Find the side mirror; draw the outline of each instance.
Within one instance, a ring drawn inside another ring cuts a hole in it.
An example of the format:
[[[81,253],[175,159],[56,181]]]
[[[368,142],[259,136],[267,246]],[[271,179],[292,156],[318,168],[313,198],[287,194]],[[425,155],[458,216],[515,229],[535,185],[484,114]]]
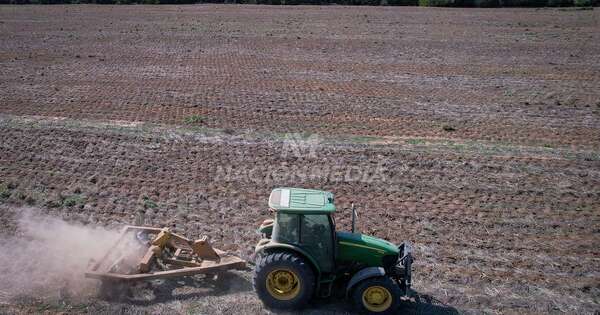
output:
[[[354,233],[355,233],[356,219],[357,221],[358,214],[355,208],[355,206],[353,202],[351,204],[352,217],[352,221],[351,232]]]

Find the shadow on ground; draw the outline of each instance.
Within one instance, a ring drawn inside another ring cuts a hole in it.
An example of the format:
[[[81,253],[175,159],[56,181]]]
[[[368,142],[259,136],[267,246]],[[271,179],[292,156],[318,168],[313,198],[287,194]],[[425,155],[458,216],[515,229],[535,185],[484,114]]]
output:
[[[106,301],[111,302],[120,302],[137,306],[150,306],[173,301],[196,301],[203,298],[228,295],[233,295],[253,291],[252,281],[245,272],[227,272],[219,275],[200,277],[186,277],[142,282],[128,286],[126,292],[117,295],[113,298]],[[401,302],[398,314],[407,315],[456,315],[460,313],[457,309],[440,301],[433,296],[413,291],[412,297]],[[342,313],[353,314],[352,301],[338,298],[316,299],[305,309],[300,312],[282,312],[271,310],[274,314],[338,314]],[[257,297],[255,303],[260,303]]]
[[[105,297],[104,299],[109,302],[123,302],[129,304],[140,306],[147,306],[176,300],[181,301],[194,300],[209,296],[220,296],[228,294],[234,294],[253,290],[251,281],[240,273],[226,272],[218,275],[208,275],[204,277],[184,277],[141,282],[130,285],[121,294],[117,295],[113,294],[111,298]]]
[[[402,301],[397,312],[398,315],[457,315],[461,313],[457,309],[438,300],[434,297],[430,295],[420,293],[413,291],[412,298]],[[321,314],[338,314],[343,313],[354,314],[352,306],[352,301],[341,299],[328,299],[314,302],[310,307],[302,312],[300,313]]]
[[[450,315],[461,314],[457,309],[438,300],[434,297],[430,295],[414,292],[414,301],[403,301],[399,310],[399,313],[407,315],[435,315],[439,314]]]

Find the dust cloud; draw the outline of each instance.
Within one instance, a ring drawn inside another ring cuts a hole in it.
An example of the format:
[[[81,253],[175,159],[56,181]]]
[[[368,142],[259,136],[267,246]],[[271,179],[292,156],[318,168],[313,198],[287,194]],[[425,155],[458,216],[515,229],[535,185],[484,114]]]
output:
[[[76,299],[96,294],[98,282],[84,277],[85,272],[91,260],[100,258],[114,243],[119,235],[119,231],[109,230],[99,227],[92,227],[74,223],[70,223],[57,218],[42,215],[34,209],[17,209],[20,214],[18,221],[17,235],[5,237],[0,240],[0,302],[7,302],[18,298],[53,299]]]

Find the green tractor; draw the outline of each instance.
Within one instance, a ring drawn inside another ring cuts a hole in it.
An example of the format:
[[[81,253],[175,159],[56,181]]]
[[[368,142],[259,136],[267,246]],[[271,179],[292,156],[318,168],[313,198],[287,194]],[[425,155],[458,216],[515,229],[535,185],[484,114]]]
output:
[[[344,296],[353,300],[358,312],[370,314],[393,314],[399,304],[400,297],[410,293],[411,279],[411,247],[406,241],[398,246],[384,240],[355,232],[356,211],[352,205],[352,232],[335,231],[335,222],[332,215],[336,210],[333,193],[323,191],[294,188],[275,188],[269,198],[269,208],[276,213],[275,220],[265,220],[258,230],[263,236],[256,247],[256,266],[254,274],[254,287],[259,297],[267,307],[279,309],[297,309],[303,307],[314,297]]]

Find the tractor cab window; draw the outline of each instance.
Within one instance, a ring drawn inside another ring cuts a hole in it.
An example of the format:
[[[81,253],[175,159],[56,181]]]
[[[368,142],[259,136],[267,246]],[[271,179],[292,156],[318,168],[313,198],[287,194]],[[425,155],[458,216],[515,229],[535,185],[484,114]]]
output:
[[[277,213],[276,222],[274,226],[272,239],[280,243],[285,243],[298,244],[299,240],[299,215],[295,214]]]
[[[333,243],[331,225],[328,215],[318,214],[313,215],[302,215],[301,232],[301,246],[316,258],[321,267],[322,271],[329,272],[333,270]]]

